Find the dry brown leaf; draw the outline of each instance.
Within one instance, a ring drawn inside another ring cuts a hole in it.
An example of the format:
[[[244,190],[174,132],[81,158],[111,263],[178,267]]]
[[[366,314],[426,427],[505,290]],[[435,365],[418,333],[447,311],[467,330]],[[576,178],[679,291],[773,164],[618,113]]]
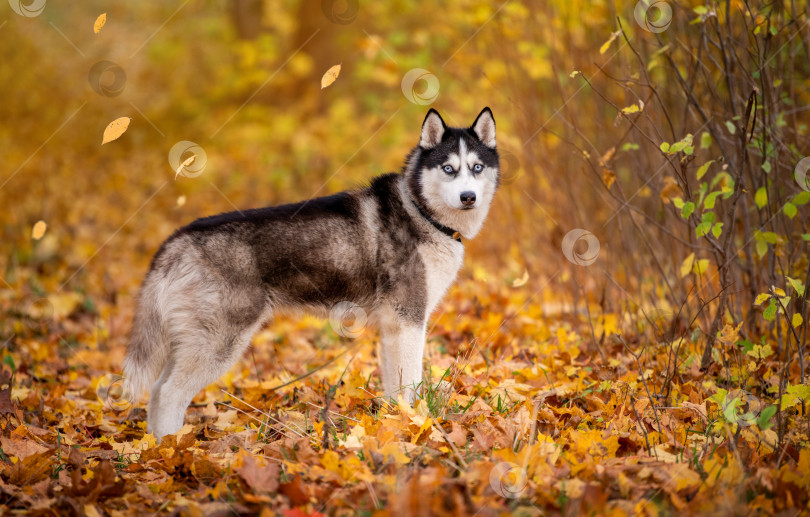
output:
[[[271,464],[264,466],[258,465],[255,458],[249,453],[244,451],[241,455],[243,460],[242,466],[234,469],[252,490],[259,492],[275,492],[278,488],[278,481],[280,469],[277,464]]]
[[[321,90],[331,85],[338,77],[340,73],[341,69],[341,64],[333,66],[324,73],[321,80]]]
[[[102,13],[102,14],[98,16],[94,23],[93,28],[94,35],[95,34],[99,34],[100,31],[105,24],[106,22],[107,17],[106,13]]]
[[[663,185],[659,195],[661,200],[665,203],[670,203],[673,198],[682,196],[683,194],[681,188],[675,179],[670,176],[666,176],[664,179],[664,185]]]
[[[102,141],[102,145],[115,140],[119,138],[122,134],[126,132],[132,119],[128,117],[121,117],[114,120],[105,128]]]
[[[10,437],[0,437],[0,445],[4,453],[9,456],[13,456],[21,460],[26,458],[32,455],[42,453],[49,449],[33,440],[25,438],[14,438],[13,435]]]
[[[43,452],[31,455],[23,459],[12,465],[6,466],[3,475],[7,478],[8,483],[21,486],[33,484],[43,479],[49,478],[53,471],[53,455],[54,451],[49,449]]]

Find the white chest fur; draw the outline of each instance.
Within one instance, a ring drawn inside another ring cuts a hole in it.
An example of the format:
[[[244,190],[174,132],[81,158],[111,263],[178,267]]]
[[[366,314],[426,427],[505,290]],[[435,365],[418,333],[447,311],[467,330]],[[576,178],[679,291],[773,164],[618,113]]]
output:
[[[428,317],[434,310],[439,302],[455,279],[463,263],[464,247],[458,243],[447,238],[447,242],[433,243],[426,243],[419,246],[418,251],[426,270],[427,313]]]

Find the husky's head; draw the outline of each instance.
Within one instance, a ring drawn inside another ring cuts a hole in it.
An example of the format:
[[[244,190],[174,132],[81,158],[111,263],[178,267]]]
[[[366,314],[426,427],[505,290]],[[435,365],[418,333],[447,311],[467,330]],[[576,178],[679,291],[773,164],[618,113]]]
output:
[[[470,128],[448,128],[438,112],[431,108],[423,122],[419,145],[412,153],[406,166],[409,190],[416,203],[431,216],[441,223],[460,232],[466,238],[472,238],[481,228],[498,185],[499,171],[499,159],[496,147],[495,122],[491,111],[488,107],[483,109]]]

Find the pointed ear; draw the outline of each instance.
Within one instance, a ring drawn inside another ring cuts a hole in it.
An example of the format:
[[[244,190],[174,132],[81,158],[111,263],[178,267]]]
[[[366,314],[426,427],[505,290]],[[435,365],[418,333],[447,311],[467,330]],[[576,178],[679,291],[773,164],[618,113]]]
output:
[[[430,149],[439,144],[446,129],[444,121],[436,110],[430,109],[423,123],[419,146],[425,149]]]
[[[495,125],[494,117],[489,107],[485,107],[478,116],[472,126],[474,132],[482,143],[491,148],[496,148]]]

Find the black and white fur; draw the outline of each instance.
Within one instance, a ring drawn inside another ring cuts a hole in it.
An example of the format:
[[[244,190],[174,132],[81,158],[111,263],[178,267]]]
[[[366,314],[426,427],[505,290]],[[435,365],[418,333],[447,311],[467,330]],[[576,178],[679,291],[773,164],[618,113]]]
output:
[[[385,395],[395,397],[399,391],[411,402],[422,379],[422,364],[427,320],[460,270],[465,249],[459,236],[470,240],[481,230],[498,184],[499,164],[495,135],[495,121],[489,108],[484,108],[470,128],[448,128],[437,111],[430,109],[423,123],[419,144],[410,152],[402,172],[378,176],[365,188],[294,204],[228,213],[200,219],[176,231],[157,251],[140,292],[124,368],[128,392],[136,398],[149,389],[148,429],[159,439],[182,428],[185,411],[195,394],[227,372],[245,351],[260,326],[279,312],[304,311],[324,316],[339,302],[348,301],[361,307],[382,333],[378,351]]]

